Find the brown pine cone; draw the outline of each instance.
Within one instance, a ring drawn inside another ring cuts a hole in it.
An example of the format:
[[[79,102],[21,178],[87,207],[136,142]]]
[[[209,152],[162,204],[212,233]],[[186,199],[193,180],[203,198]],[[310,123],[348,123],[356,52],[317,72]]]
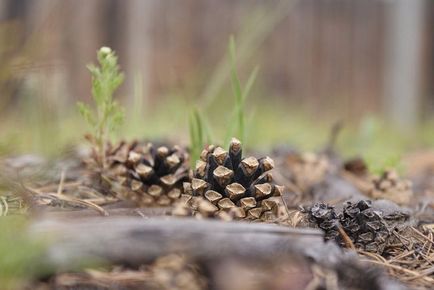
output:
[[[192,209],[194,214],[206,217],[220,217],[224,219],[232,218],[237,219],[262,220],[269,221],[274,220],[277,216],[278,205],[277,201],[272,197],[281,196],[284,187],[272,184],[272,177],[269,171],[274,167],[274,163],[272,159],[268,157],[257,159],[253,157],[242,158],[242,150],[240,141],[234,138],[231,142],[229,152],[220,147],[210,146],[202,152],[201,159],[197,162],[191,183],[184,183],[184,197],[188,206]]]
[[[108,148],[107,161],[107,168],[104,172],[105,177],[109,179],[112,189],[123,197],[134,201],[143,206],[168,206],[181,197],[182,183],[188,180],[188,154],[178,146],[174,146],[171,148],[164,146],[157,147],[150,143],[142,144],[135,142],[131,143],[121,142],[116,147]]]
[[[277,165],[284,177],[288,179],[298,187],[303,192],[308,192],[317,184],[323,181],[327,173],[331,167],[329,159],[324,155],[306,152],[301,154],[297,153],[290,153],[286,155],[282,163]]]
[[[368,193],[369,196],[376,199],[385,199],[390,200],[398,204],[403,205],[407,205],[410,203],[413,196],[412,184],[411,181],[403,179],[399,177],[396,171],[392,170],[385,171],[381,176],[372,179],[373,187]]]

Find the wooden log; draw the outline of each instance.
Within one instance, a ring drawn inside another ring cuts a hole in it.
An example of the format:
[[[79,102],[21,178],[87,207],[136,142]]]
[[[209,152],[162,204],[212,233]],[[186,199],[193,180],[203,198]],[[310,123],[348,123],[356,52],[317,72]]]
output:
[[[176,253],[183,253],[210,269],[210,283],[214,284],[221,280],[218,275],[226,266],[228,261],[236,261],[249,269],[254,265],[258,266],[263,265],[260,271],[267,272],[269,265],[281,265],[278,263],[294,263],[302,268],[312,263],[335,273],[339,284],[345,287],[356,285],[361,289],[372,289],[373,284],[378,290],[403,290],[407,288],[391,280],[378,268],[373,276],[373,270],[358,262],[354,253],[344,253],[333,243],[324,243],[322,233],[316,230],[288,228],[271,224],[264,224],[240,222],[225,222],[213,220],[198,220],[187,218],[154,218],[148,219],[128,217],[99,217],[95,218],[60,221],[46,219],[35,222],[30,229],[33,237],[50,237],[52,242],[46,254],[46,263],[58,271],[76,269],[87,262],[98,261],[136,266],[149,262],[160,256]],[[236,279],[225,276],[225,279]],[[240,278],[239,273],[234,276]]]
[[[106,211],[110,217],[119,216],[129,216],[146,218],[158,216],[164,216],[170,214],[171,210],[171,207],[147,207],[137,208],[129,207],[125,206],[125,207],[114,208],[110,207],[103,207]],[[100,217],[102,214],[92,209],[79,209],[75,210],[54,208],[50,210],[44,210],[38,213],[38,217],[45,219],[61,220],[80,219],[84,219],[96,217]]]
[[[295,229],[269,224],[259,224],[243,222],[226,222],[210,220],[198,220],[187,218],[152,218],[148,219],[129,217],[101,217],[93,218],[72,220],[68,221],[41,220],[33,224],[30,232],[37,237],[50,237],[52,241],[47,253],[47,262],[55,267],[68,268],[86,261],[103,260],[108,262],[134,265],[138,265],[149,262],[159,256],[174,253],[184,253],[193,258],[199,260],[219,259],[227,257],[235,257],[243,259],[254,259],[258,261],[268,261],[295,256],[306,255],[306,249],[310,247],[315,248],[319,245],[324,245],[322,233],[316,230],[306,229]]]

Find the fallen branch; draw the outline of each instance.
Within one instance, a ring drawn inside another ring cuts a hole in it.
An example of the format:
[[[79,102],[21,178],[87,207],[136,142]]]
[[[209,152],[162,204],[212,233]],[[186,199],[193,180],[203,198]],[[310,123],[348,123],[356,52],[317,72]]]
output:
[[[69,266],[88,260],[105,260],[113,263],[140,264],[148,262],[159,256],[181,252],[200,260],[227,257],[255,257],[255,259],[273,259],[303,253],[303,249],[324,243],[322,233],[316,230],[293,229],[270,224],[259,224],[240,222],[229,223],[209,220],[197,220],[185,218],[156,218],[148,219],[128,217],[107,217],[105,218],[90,218],[85,220],[63,221],[44,220],[33,225],[32,232],[40,235],[53,237],[53,242],[50,246],[48,254],[48,261],[55,266]]]

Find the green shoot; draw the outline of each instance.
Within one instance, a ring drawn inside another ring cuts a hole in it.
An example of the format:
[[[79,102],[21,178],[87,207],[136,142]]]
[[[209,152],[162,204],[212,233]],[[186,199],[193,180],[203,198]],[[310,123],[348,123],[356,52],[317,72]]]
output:
[[[238,75],[236,61],[236,50],[235,41],[232,35],[229,42],[229,52],[231,67],[231,80],[233,92],[235,99],[235,110],[232,116],[227,132],[225,139],[225,145],[233,135],[235,129],[235,136],[241,140],[244,144],[246,136],[245,105],[246,100],[255,81],[260,67],[256,67],[251,73],[243,89]]]
[[[92,77],[92,94],[96,109],[92,110],[90,106],[81,102],[77,103],[79,111],[88,124],[93,128],[93,141],[98,157],[98,164],[105,169],[106,159],[105,147],[109,137],[110,132],[114,131],[123,121],[124,117],[124,112],[122,108],[117,102],[113,100],[113,94],[122,83],[124,79],[124,75],[120,70],[117,62],[118,58],[113,50],[107,47],[101,47],[97,54],[99,66],[92,65],[87,65]]]
[[[189,118],[190,143],[191,150],[190,159],[192,168],[194,168],[196,161],[200,158],[200,154],[204,147],[206,142],[209,141],[209,137],[206,131],[206,126],[204,126],[204,121],[200,114],[198,109],[195,107],[192,111]]]
[[[224,144],[228,144],[231,137],[235,136],[240,139],[241,142],[245,142],[246,132],[246,120],[245,103],[257,76],[259,68],[257,67],[252,71],[244,87],[243,88],[238,75],[236,61],[236,48],[233,36],[231,36],[229,43],[228,50],[231,67],[230,74],[233,92],[235,99],[235,106],[229,121],[228,127],[224,141]],[[191,152],[191,166],[194,167],[196,162],[199,158],[200,154],[206,143],[211,141],[210,132],[211,131],[205,118],[201,116],[198,109],[194,108],[189,117],[190,144]]]

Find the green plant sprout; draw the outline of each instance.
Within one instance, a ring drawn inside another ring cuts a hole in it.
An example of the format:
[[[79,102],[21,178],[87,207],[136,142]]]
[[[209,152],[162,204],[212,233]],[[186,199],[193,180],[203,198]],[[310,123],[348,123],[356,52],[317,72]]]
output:
[[[230,76],[235,102],[234,110],[231,115],[226,132],[224,140],[224,143],[227,147],[230,139],[235,135],[241,142],[245,142],[246,132],[246,112],[245,108],[246,100],[256,79],[260,67],[255,67],[251,73],[243,89],[238,75],[236,61],[236,49],[234,37],[232,35],[229,41],[228,50],[230,62]],[[204,148],[205,142],[211,143],[210,133],[211,131],[207,124],[206,119],[201,116],[197,107],[195,107],[190,114],[189,119],[190,142],[191,154],[191,164],[193,167],[198,159],[202,149]]]
[[[204,126],[204,121],[197,107],[194,107],[189,117],[190,144],[190,149],[191,147],[190,158],[191,166],[194,168],[196,162],[199,158],[200,154],[204,147],[206,142],[210,142],[210,138],[207,132],[205,124]]]
[[[118,64],[118,58],[113,50],[108,47],[101,47],[97,53],[97,57],[99,66],[91,64],[87,66],[92,76],[92,94],[95,104],[95,108],[93,111],[89,105],[79,102],[77,104],[79,111],[88,124],[92,127],[93,131],[92,142],[96,150],[98,158],[97,162],[103,168],[105,168],[106,162],[106,143],[111,132],[121,125],[124,119],[124,110],[117,102],[113,100],[113,94],[122,83],[124,79],[124,75],[120,70]]]
[[[228,49],[229,53],[231,68],[231,80],[232,88],[235,99],[235,109],[229,124],[227,132],[224,143],[227,144],[233,135],[235,130],[235,135],[241,142],[245,143],[246,135],[246,123],[245,108],[246,100],[255,81],[259,70],[258,65],[254,68],[249,77],[243,89],[238,75],[236,61],[236,48],[235,41],[233,36],[231,35]]]

